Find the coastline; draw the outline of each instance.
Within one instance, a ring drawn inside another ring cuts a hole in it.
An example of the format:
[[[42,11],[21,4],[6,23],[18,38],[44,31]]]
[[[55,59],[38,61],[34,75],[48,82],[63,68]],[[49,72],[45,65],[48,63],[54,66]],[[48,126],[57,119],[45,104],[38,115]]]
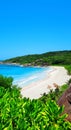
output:
[[[22,88],[26,88],[26,86],[30,85],[32,83],[33,84],[35,82],[42,81],[46,76],[49,72],[53,71],[53,68],[51,67],[32,67],[35,68],[42,68],[42,70],[40,71],[35,72],[31,74],[26,77],[22,77],[22,78],[14,81],[14,85],[15,83],[18,87]],[[47,73],[46,74],[46,72],[47,72]]]
[[[11,63],[6,63],[6,66],[7,65],[11,65],[23,67],[35,67],[33,68],[38,67],[46,68],[47,69],[42,72],[42,75],[44,75],[45,72],[45,76],[43,76],[44,77],[39,79],[38,77],[40,77],[41,75],[40,71],[38,75],[40,76],[37,76],[38,80],[34,80],[33,76],[30,76],[31,80],[33,77],[33,83],[32,80],[27,84],[24,85],[24,81],[23,77],[22,80],[18,82],[18,85],[16,82],[16,86],[17,84],[19,88],[20,85],[22,85],[21,88],[21,93],[22,97],[26,97],[32,99],[36,99],[40,97],[45,93],[48,94],[51,89],[55,90],[55,84],[59,86],[60,86],[66,83],[71,77],[71,76],[67,74],[67,70],[63,67],[57,66],[26,66],[14,63],[15,64]],[[48,72],[47,67],[51,68],[51,70],[49,70]],[[1,63],[1,64],[5,64],[5,63]],[[35,77],[35,74],[34,75]]]
[[[28,65],[24,64],[16,63],[4,62],[0,62],[1,65],[10,65],[22,67],[32,67],[36,68],[34,67],[40,68],[40,67],[44,68],[51,67],[46,65],[45,66],[43,65],[44,66],[40,65],[36,66],[38,65],[34,65],[26,64]]]
[[[51,66],[49,67],[53,68],[52,71],[47,72],[47,69],[45,73],[46,73],[46,74],[44,78],[40,80],[35,82],[35,81],[27,85],[22,88],[21,89],[21,94],[24,98],[25,97],[32,99],[36,99],[40,97],[45,93],[50,93],[48,92],[52,89],[55,90],[55,88],[54,84],[58,85],[59,86],[63,85],[64,84],[71,78],[71,75],[70,77],[67,73],[67,71],[64,67]]]
[[[1,65],[10,65],[17,66],[24,67],[24,66],[18,63],[8,63],[0,62]]]

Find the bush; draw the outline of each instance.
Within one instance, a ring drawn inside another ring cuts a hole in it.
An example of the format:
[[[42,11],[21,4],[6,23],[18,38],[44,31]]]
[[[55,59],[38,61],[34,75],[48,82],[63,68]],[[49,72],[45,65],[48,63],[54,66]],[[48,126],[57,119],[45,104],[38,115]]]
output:
[[[7,88],[11,88],[12,86],[13,78],[11,77],[5,77],[1,75],[0,76],[0,86],[2,86],[6,89]]]
[[[71,124],[69,122],[65,122],[66,114],[65,114],[61,116],[61,112],[62,113],[64,108],[63,107],[59,107],[56,103],[55,101],[51,100],[47,101],[46,104],[42,104],[41,101],[37,100],[32,100],[32,101],[29,99],[24,98],[23,100],[20,96],[17,97],[16,93],[7,91],[0,100],[1,101],[0,104],[1,108],[0,106],[0,122],[1,122],[0,126],[0,130],[70,130],[71,126]]]
[[[66,65],[65,67],[67,70],[69,75],[71,75],[71,65]]]
[[[53,100],[55,98],[51,91],[49,96],[49,100],[46,100],[46,103],[42,103],[41,100],[37,99],[38,100],[32,100],[24,98],[21,97],[19,89],[15,86],[14,85],[11,89],[7,89],[9,88],[9,86],[7,87],[7,83],[8,85],[12,86],[12,82],[10,81],[10,85],[9,82],[9,80],[7,80],[6,79],[6,77],[3,77],[2,81],[4,81],[4,88],[2,85],[0,88],[0,96],[1,94],[0,101],[0,130],[71,130],[71,123],[65,121],[65,118],[68,116],[65,114],[62,115],[64,108],[65,107],[59,107],[56,103],[56,102],[51,99],[52,96]],[[6,85],[5,87],[5,82],[6,84]],[[5,81],[3,80],[5,79]]]
[[[68,84],[69,86],[71,83],[71,79],[69,79]]]

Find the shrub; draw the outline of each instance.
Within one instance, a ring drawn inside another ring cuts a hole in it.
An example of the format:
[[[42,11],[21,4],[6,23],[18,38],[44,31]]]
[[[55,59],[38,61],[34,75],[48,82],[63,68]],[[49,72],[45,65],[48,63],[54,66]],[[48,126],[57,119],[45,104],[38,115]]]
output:
[[[13,78],[11,77],[5,77],[1,75],[0,76],[0,86],[3,86],[5,88],[11,88],[12,86]]]
[[[65,121],[65,118],[68,116],[65,114],[62,115],[64,108],[65,107],[59,107],[56,103],[56,102],[51,99],[52,96],[53,100],[55,98],[51,91],[49,96],[49,100],[46,100],[46,103],[40,102],[42,101],[38,99],[36,100],[32,100],[24,98],[21,97],[19,89],[15,86],[14,86],[10,89],[8,89],[9,87],[5,86],[6,80],[6,79],[4,76],[2,82],[5,78],[4,86],[0,87],[0,96],[1,94],[0,101],[0,130],[71,130],[71,123]],[[10,80],[10,88],[12,85],[12,82]],[[7,81],[7,82],[9,86],[8,79]],[[46,96],[45,94],[44,96]]]

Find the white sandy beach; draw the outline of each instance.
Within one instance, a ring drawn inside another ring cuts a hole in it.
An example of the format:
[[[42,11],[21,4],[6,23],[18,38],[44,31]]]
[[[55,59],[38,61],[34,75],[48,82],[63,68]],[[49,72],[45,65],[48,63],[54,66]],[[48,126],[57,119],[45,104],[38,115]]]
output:
[[[46,76],[42,79],[38,81],[35,82],[35,81],[26,86],[21,89],[21,93],[23,97],[27,97],[28,98],[29,97],[31,99],[36,99],[40,97],[45,93],[49,93],[50,89],[54,89],[53,90],[55,89],[54,84],[54,83],[58,85],[59,86],[60,86],[66,83],[71,77],[71,76],[67,75],[67,69],[66,71],[64,67],[53,67],[52,65],[53,70],[49,72],[46,71]]]

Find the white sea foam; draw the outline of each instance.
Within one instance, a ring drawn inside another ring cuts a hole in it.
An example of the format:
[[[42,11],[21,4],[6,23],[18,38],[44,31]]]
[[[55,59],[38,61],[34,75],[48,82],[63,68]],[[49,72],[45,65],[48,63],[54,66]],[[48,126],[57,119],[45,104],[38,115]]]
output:
[[[19,87],[23,87],[34,82],[38,81],[39,79],[39,81],[43,79],[46,75],[46,70],[47,70],[47,73],[53,70],[51,67],[50,69],[46,69],[45,71],[36,73],[37,74],[33,74],[29,76],[28,76],[25,78],[22,77],[22,78],[14,81],[14,84],[18,85]]]

